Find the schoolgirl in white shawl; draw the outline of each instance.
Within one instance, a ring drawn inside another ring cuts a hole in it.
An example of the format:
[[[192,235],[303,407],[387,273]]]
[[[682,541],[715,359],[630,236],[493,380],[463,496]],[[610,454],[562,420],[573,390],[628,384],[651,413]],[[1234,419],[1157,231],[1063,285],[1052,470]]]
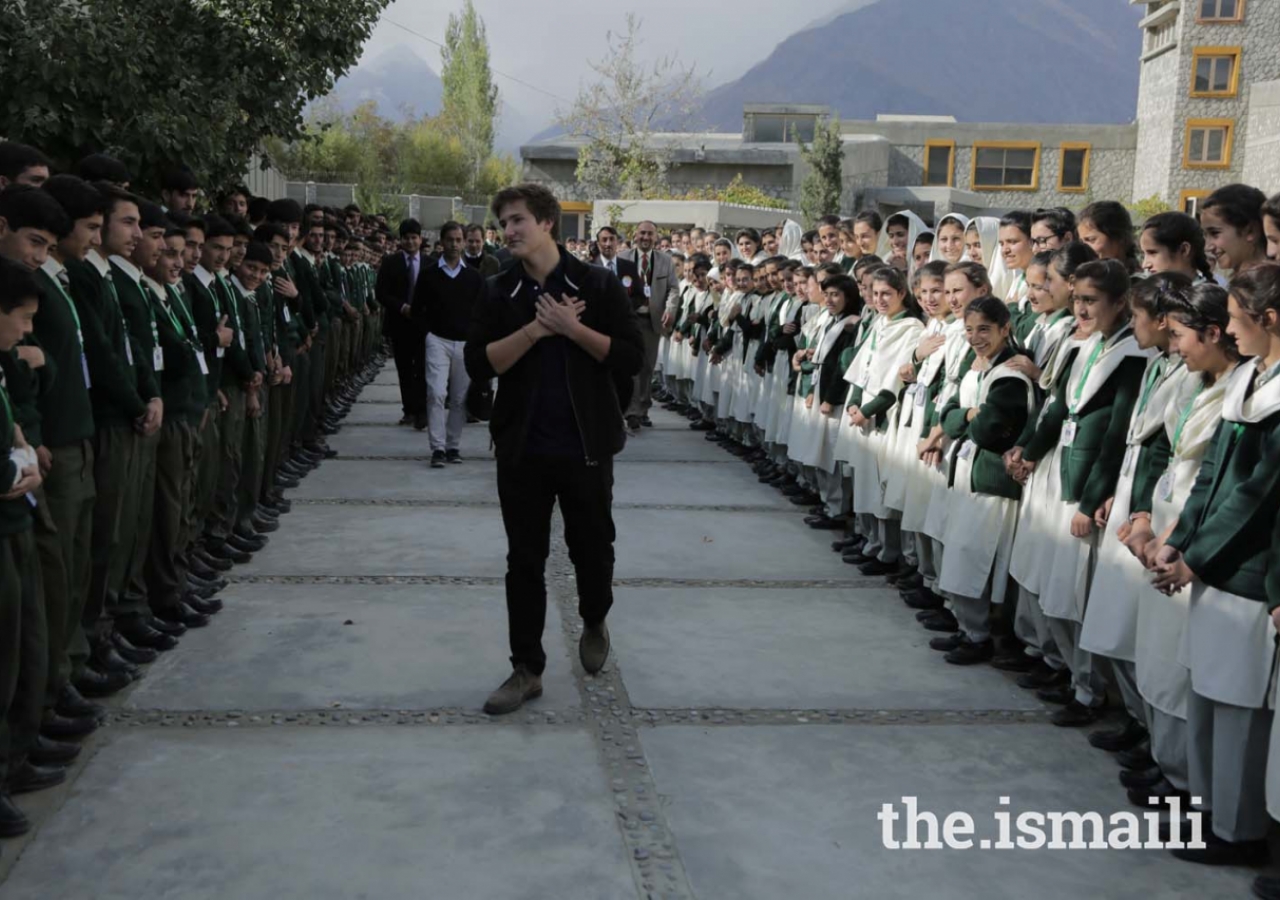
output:
[[[935,239],[931,250],[930,261],[941,260],[950,264],[961,262],[965,255],[965,235],[970,221],[965,215],[950,212],[942,217],[935,228]]]
[[[1218,424],[1230,375],[1239,361],[1234,339],[1226,331],[1229,321],[1225,292],[1215,286],[1175,291],[1165,299],[1165,319],[1172,351],[1184,360],[1185,377],[1178,380],[1176,396],[1165,405],[1161,433],[1162,449],[1169,456],[1151,491],[1149,510],[1134,513],[1120,527],[1120,535],[1140,566],[1147,567],[1147,557],[1172,530],[1189,495]],[[1188,592],[1166,596],[1154,590],[1145,578],[1138,585],[1134,644],[1136,686],[1143,701],[1143,720],[1150,735],[1150,751],[1167,783],[1144,788],[1136,799],[1145,804],[1149,795],[1160,796],[1187,789],[1186,703],[1190,685],[1189,672],[1179,654],[1187,622]]]
[[[910,210],[903,210],[889,216],[885,223],[877,249],[877,255],[888,264],[914,275],[916,267],[912,258],[912,251],[920,234],[929,231],[928,226],[920,217]]]

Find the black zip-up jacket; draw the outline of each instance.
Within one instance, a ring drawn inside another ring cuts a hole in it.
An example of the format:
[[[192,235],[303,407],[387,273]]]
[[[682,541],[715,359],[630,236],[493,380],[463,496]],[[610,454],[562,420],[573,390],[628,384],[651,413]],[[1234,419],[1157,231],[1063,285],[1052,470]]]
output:
[[[561,269],[572,294],[585,303],[581,324],[612,338],[606,359],[598,362],[574,343],[567,341],[566,369],[571,401],[587,465],[617,454],[625,444],[623,413],[632,393],[632,380],[643,365],[643,343],[626,289],[607,268],[586,265],[560,248]],[[505,338],[534,320],[534,308],[522,287],[524,268],[519,263],[487,280],[485,292],[474,314],[464,351],[466,369],[472,380],[499,379],[489,426],[499,462],[518,462],[523,456],[539,373],[533,349],[501,376],[495,372],[485,351],[489,344]]]

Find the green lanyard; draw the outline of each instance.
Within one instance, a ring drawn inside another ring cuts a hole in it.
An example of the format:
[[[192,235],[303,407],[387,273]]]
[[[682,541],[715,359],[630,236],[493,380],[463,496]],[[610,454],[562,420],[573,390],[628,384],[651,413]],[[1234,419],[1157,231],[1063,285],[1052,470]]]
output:
[[[1086,363],[1085,369],[1078,381],[1074,394],[1070,412],[1074,415],[1078,408],[1081,395],[1082,395],[1084,386],[1093,367],[1104,348],[1106,341],[1102,338],[1095,347]]]
[[[83,354],[85,346],[81,322],[74,302],[63,287],[56,276],[49,278],[54,284],[58,291],[64,299],[75,323],[79,343]]]
[[[182,320],[185,326],[174,323],[180,333],[186,335],[191,343],[196,344],[198,340],[198,331],[195,324],[180,295],[173,285],[166,285],[165,289],[169,297],[169,305],[168,309],[171,320],[173,319],[172,307],[176,306],[181,314]]]
[[[1181,412],[1178,419],[1172,439],[1172,446],[1173,456],[1177,457],[1181,436],[1195,405],[1195,401],[1204,389],[1203,382],[1197,389],[1195,393]]]
[[[231,311],[237,331],[242,333],[241,320],[238,307],[235,298],[235,291],[231,285],[220,275],[216,276],[219,283],[227,292],[231,307]]]
[[[1158,357],[1153,363],[1148,371],[1143,390],[1136,413],[1141,416],[1145,410],[1155,386],[1163,374],[1163,370],[1168,361],[1166,357]]]

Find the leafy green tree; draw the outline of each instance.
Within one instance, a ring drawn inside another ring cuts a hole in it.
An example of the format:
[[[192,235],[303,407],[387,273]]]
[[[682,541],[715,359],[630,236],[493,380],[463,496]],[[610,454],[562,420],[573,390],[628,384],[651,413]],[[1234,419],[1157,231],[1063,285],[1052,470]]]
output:
[[[466,185],[471,188],[476,187],[486,160],[492,156],[499,94],[490,70],[487,37],[483,21],[476,12],[471,0],[467,0],[461,16],[450,15],[442,53],[443,100],[441,118],[446,128],[461,144],[470,172]]]
[[[209,189],[239,180],[250,157],[271,136],[290,141],[303,134],[305,104],[330,92],[335,80],[354,65],[387,0],[45,0],[7,0],[0,36],[0,79],[15,88],[0,98],[0,135],[38,146],[66,168],[91,151],[116,155],[131,168],[137,186],[152,187],[162,169],[180,163],[189,166]]]
[[[839,212],[843,186],[842,166],[843,162],[843,147],[838,119],[833,118],[829,121],[818,123],[812,143],[807,146],[797,136],[796,141],[802,157],[808,168],[801,182],[799,207],[802,213],[811,225],[821,216]]]

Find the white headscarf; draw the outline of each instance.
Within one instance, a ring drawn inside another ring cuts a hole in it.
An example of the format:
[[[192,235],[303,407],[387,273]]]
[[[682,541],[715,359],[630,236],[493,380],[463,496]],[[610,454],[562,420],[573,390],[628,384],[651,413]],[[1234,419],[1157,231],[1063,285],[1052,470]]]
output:
[[[954,221],[961,225],[962,231],[966,231],[970,220],[966,216],[956,213],[950,213],[943,216],[937,223],[934,229],[934,242],[930,257],[930,262],[941,260],[946,261],[940,252],[940,233],[944,224],[949,221]],[[961,259],[966,258],[962,255]]]
[[[906,254],[909,274],[915,270],[912,261],[912,253],[917,239],[921,232],[929,231],[928,226],[919,216],[909,209],[905,209],[887,216],[878,244],[877,255],[888,264],[893,252],[888,233],[888,222],[899,215],[908,219],[908,234]]]
[[[803,256],[802,248],[803,230],[800,224],[788,218],[784,223],[779,240],[778,254],[791,259],[797,259],[807,264]]]

